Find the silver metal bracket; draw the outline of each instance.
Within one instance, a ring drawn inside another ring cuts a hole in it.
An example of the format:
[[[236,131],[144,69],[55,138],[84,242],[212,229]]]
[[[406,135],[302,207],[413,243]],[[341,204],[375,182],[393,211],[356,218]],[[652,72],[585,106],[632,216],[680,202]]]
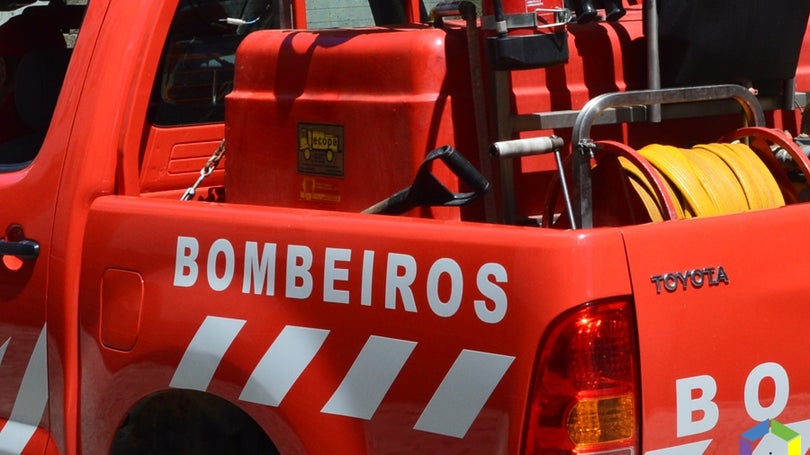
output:
[[[570,9],[564,8],[555,8],[551,9],[545,8],[538,8],[534,12],[510,14],[505,16],[506,26],[507,30],[532,28],[533,29],[556,28],[562,27],[572,21],[573,15]],[[497,25],[494,16],[485,16],[481,18],[483,30],[492,31],[497,30]],[[553,16],[554,21],[546,24],[537,19],[539,14],[545,14]]]

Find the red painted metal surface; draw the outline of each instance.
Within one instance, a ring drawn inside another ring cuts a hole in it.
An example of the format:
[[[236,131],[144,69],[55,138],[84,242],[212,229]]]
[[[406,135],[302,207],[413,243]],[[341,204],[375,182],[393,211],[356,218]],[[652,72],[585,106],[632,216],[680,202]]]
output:
[[[254,418],[284,453],[519,453],[525,449],[529,410],[544,335],[558,316],[583,304],[605,300],[627,302],[636,313],[638,339],[640,454],[737,452],[742,435],[763,420],[776,419],[810,436],[810,375],[804,358],[803,303],[807,293],[802,229],[809,214],[806,205],[728,216],[572,232],[480,223],[474,212],[424,210],[411,214],[440,221],[352,214],[408,185],[423,155],[433,147],[451,143],[475,162],[478,151],[463,30],[451,25],[445,30],[422,26],[344,31],[256,33],[243,44],[225,132],[230,146],[227,175],[218,172],[210,183],[226,185],[227,203],[181,202],[174,196],[195,178],[194,171],[223,130],[223,124],[157,129],[146,120],[157,66],[177,1],[119,2],[95,0],[90,4],[49,134],[35,162],[23,170],[0,173],[1,227],[17,223],[41,246],[40,258],[16,271],[0,269],[3,389],[0,394],[0,416],[14,416],[20,390],[38,390],[24,385],[28,368],[48,379],[41,420],[31,422],[25,453],[104,453],[132,406],[156,393],[190,389],[222,397]],[[569,26],[570,61],[565,66],[513,72],[513,97],[518,113],[577,109],[597,94],[645,87],[641,5],[632,4],[621,22]],[[595,136],[637,148],[651,142],[710,141],[737,129],[738,119],[696,120],[665,124],[599,127]],[[287,338],[308,340],[311,357],[279,397],[263,396],[267,371],[259,368]],[[516,172],[519,213],[540,214],[553,164],[543,157],[520,160]],[[344,175],[306,197],[307,178],[327,180],[337,168],[323,163],[299,172],[305,143],[325,156],[339,151],[330,141],[339,129],[344,137]],[[393,362],[388,383],[358,381],[366,358]],[[441,403],[450,395],[442,384],[475,391],[481,407]],[[796,131],[800,110],[769,114],[771,126]],[[807,51],[800,58],[797,89],[810,89]],[[219,354],[199,348],[208,337],[220,341]],[[511,13],[529,4],[519,0],[505,2]],[[304,19],[303,2],[293,2],[297,21]],[[357,398],[374,390],[380,402]]]
[[[463,36],[423,27],[343,30],[312,32],[263,31],[250,35],[240,48],[234,90],[229,96],[226,108],[230,126],[226,130],[229,161],[226,183],[228,199],[234,202],[333,210],[360,211],[410,185],[420,164],[430,150],[447,144],[463,150],[475,150],[469,83],[462,57]],[[457,187],[451,178],[447,185]]]
[[[785,424],[796,424],[796,430],[806,435],[810,416],[807,411],[810,394],[807,365],[802,360],[803,341],[795,334],[803,332],[803,270],[794,266],[805,262],[804,253],[796,247],[795,238],[801,235],[798,221],[808,214],[806,205],[782,209],[624,229],[637,312],[643,389],[644,451],[696,443],[686,451],[703,454],[699,447],[708,446],[706,453],[722,453],[738,447],[743,433],[765,419],[773,418]],[[721,279],[718,271],[721,266],[728,280]],[[677,274],[692,275],[684,280],[677,279]],[[767,264],[782,264],[777,267],[763,265],[767,257]]]
[[[106,446],[125,412],[145,396],[169,389],[195,334],[211,319],[243,323],[203,390],[224,397],[247,411],[284,450],[318,453],[336,450],[356,453],[420,449],[518,452],[524,444],[526,410],[537,353],[544,331],[556,316],[582,303],[632,295],[639,327],[643,451],[713,440],[711,450],[722,451],[754,423],[745,404],[746,379],[757,386],[753,414],[780,393],[781,382],[770,391],[757,366],[778,364],[788,373],[792,392],[780,420],[801,421],[807,387],[803,368],[787,345],[801,322],[789,316],[799,303],[799,288],[779,285],[779,272],[755,268],[750,259],[778,249],[780,263],[800,262],[790,243],[805,211],[803,207],[729,217],[579,232],[556,232],[525,228],[350,215],[406,185],[421,157],[431,147],[448,141],[463,150],[476,150],[475,138],[465,129],[473,124],[465,65],[449,56],[463,55],[463,36],[455,29],[408,28],[344,32],[265,32],[249,38],[240,52],[240,71],[229,105],[227,204],[186,204],[176,201],[115,196],[97,198],[90,208],[81,264],[80,325],[83,394],[81,406],[84,451]],[[568,66],[517,72],[512,75],[518,112],[576,109],[598,93],[643,87],[640,7],[631,7],[626,22],[570,27],[572,55]],[[414,428],[451,367],[465,350],[515,357],[485,405],[460,438]],[[331,414],[328,405],[367,342],[383,340],[416,345],[370,418]],[[257,403],[244,389],[268,349],[290,327],[329,332],[315,355],[279,404]],[[314,202],[301,197],[303,176],[298,172],[301,123],[346,126],[346,176],[335,185],[340,201]],[[105,346],[98,328],[103,320],[99,279],[109,267],[139,272],[145,278],[142,317],[135,345],[129,350]],[[717,384],[718,424],[700,433],[698,415],[684,418],[675,391],[696,376]],[[500,263],[509,278],[500,284],[509,305],[503,320],[483,322],[474,303],[482,295],[474,276],[484,263]],[[253,242],[274,245],[274,295],[243,288],[245,250]],[[683,130],[666,126],[597,128],[598,136],[638,146],[653,140],[684,140]],[[789,330],[767,339],[737,336],[737,332],[757,333],[758,303],[777,292],[787,309],[770,317]],[[667,287],[667,274],[712,268],[715,279],[722,266],[729,282],[658,293],[656,285]],[[393,258],[414,260],[413,303],[397,298],[387,303]],[[525,203],[527,212],[544,191],[533,185],[538,175],[549,176],[553,167],[527,159],[518,170],[518,184],[533,188]],[[188,286],[176,283],[181,237],[200,245],[194,262],[199,274]],[[310,252],[312,288],[302,299],[293,292],[303,281],[289,280],[301,251]],[[456,287],[448,273],[429,291],[432,266],[456,263],[464,282]],[[742,250],[750,232],[760,232],[775,222],[781,233],[758,240],[761,246]],[[702,122],[694,136],[717,138],[735,127]],[[448,300],[461,288],[458,309],[430,305],[429,292]],[[234,247],[234,275],[228,279],[228,253],[217,245]],[[242,204],[246,202],[329,210],[305,210]],[[379,149],[362,160],[348,153]],[[734,368],[724,368],[717,359],[735,358]],[[798,267],[786,275],[798,284]],[[775,285],[748,289],[760,280]],[[124,159],[137,148],[124,146]],[[141,42],[144,53],[156,49]],[[123,188],[131,188],[126,171]],[[729,230],[728,222],[745,229]]]
[[[142,272],[145,284],[143,312],[138,344],[130,351],[104,349],[97,338],[98,305],[83,305],[82,336],[85,387],[96,391],[83,397],[84,427],[100,438],[113,432],[117,423],[94,411],[105,406],[113,416],[123,412],[142,397],[169,387],[182,356],[200,326],[210,316],[247,321],[228,350],[206,390],[231,400],[246,409],[286,451],[302,448],[311,453],[380,451],[415,450],[426,447],[486,453],[504,448],[515,453],[521,444],[524,414],[538,341],[553,315],[579,303],[630,293],[629,282],[617,275],[580,282],[578,276],[597,264],[615,271],[624,268],[622,239],[616,230],[589,233],[549,232],[541,237],[530,228],[495,228],[484,225],[458,225],[449,239],[444,223],[362,215],[233,205],[207,207],[168,201],[110,197],[97,200],[90,212],[86,251],[95,251],[104,246],[104,253],[88,256],[83,268],[82,302],[98,301],[95,278],[109,265]],[[441,425],[426,432],[413,429],[457,357],[465,350],[515,357],[485,405],[461,437],[436,434]],[[373,415],[366,419],[331,414],[324,408],[370,337],[414,342],[415,348]],[[324,344],[279,405],[264,405],[244,399],[246,382],[270,345],[290,326],[328,331]],[[226,255],[213,246],[218,240],[234,247],[235,257],[242,258],[249,242],[275,245],[275,277],[261,289],[244,288],[242,259],[233,264],[234,275],[228,274]],[[174,284],[177,271],[190,274],[177,260],[179,236],[195,239],[199,243],[198,276],[186,286]],[[302,250],[312,255],[311,271],[312,286],[306,297],[296,296],[289,259]],[[493,300],[476,276],[485,264],[497,264],[507,274],[496,285],[502,289],[504,301]],[[400,271],[390,268],[404,259],[416,273],[413,283],[406,287],[413,296],[392,293]],[[452,279],[445,273],[435,289],[430,273],[449,263],[457,264],[460,275]],[[334,249],[348,252],[345,260],[332,264],[326,257]],[[476,302],[483,298],[490,310],[505,309],[503,317],[491,315]],[[346,292],[346,301],[338,304],[327,288]],[[583,247],[595,253],[588,257],[565,254]],[[191,218],[198,222],[178,229],[175,220]],[[136,253],[125,246],[135,241],[143,246]],[[121,397],[111,406],[105,398],[112,395]],[[338,270],[348,273],[332,282]],[[324,434],[341,436],[324,440]],[[229,277],[226,284],[216,277]]]

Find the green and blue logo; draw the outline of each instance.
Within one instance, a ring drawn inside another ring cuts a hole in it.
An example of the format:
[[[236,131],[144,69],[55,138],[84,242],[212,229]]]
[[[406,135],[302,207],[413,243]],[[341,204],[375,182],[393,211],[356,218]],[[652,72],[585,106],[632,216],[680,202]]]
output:
[[[743,433],[740,440],[739,455],[756,455],[760,454],[785,455],[804,455],[802,452],[802,439],[799,433],[773,419],[769,419],[762,422]]]

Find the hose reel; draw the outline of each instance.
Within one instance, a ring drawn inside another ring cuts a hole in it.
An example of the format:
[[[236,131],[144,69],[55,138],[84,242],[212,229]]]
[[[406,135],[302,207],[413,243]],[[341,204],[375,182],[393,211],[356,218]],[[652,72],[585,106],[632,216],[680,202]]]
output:
[[[789,155],[802,176],[810,175],[810,162],[799,145],[783,133],[764,127],[764,115],[756,98],[741,86],[711,86],[608,94],[592,99],[582,110],[577,118],[572,136],[574,151],[563,168],[569,169],[573,182],[569,191],[564,193],[568,213],[556,219],[561,177],[554,179],[548,192],[542,222],[543,226],[572,227],[612,226],[732,213],[776,207],[799,201],[798,193],[783,167],[774,156],[773,149],[779,148]],[[713,143],[683,149],[662,145],[650,145],[637,151],[626,145],[610,141],[595,141],[589,138],[590,129],[602,111],[613,107],[638,105],[665,104],[733,98],[739,103],[750,127],[741,128]]]
[[[572,134],[573,152],[571,156],[572,190],[571,200],[566,202],[573,207],[572,228],[586,228],[594,226],[594,196],[592,174],[592,159],[596,157],[597,143],[590,138],[590,129],[604,110],[622,106],[646,106],[704,101],[733,100],[737,102],[746,119],[746,125],[753,125],[753,128],[745,128],[732,134],[726,141],[733,141],[752,135],[752,149],[775,177],[784,172],[777,166],[772,166],[770,161],[776,162],[773,158],[769,159],[758,144],[763,143],[777,144],[789,151],[808,176],[807,158],[795,144],[790,144],[787,138],[765,128],[765,117],[757,98],[744,87],[737,85],[720,85],[716,86],[691,87],[673,89],[633,91],[604,94],[589,101],[580,112],[575,122]],[[705,167],[716,168],[723,159],[711,150],[690,151],[690,173],[701,172]],[[700,211],[719,212],[718,201],[714,200],[714,210],[710,204],[700,205]],[[786,188],[784,192],[789,203],[794,195]],[[659,160],[678,160],[667,155]],[[724,190],[716,189],[712,191],[735,191],[728,188]],[[690,205],[692,211],[697,208]],[[776,177],[779,182],[782,177]]]
[[[548,189],[541,219],[542,227],[575,228],[599,226],[618,226],[775,208],[810,199],[810,186],[807,181],[810,171],[810,160],[799,144],[783,132],[763,127],[764,115],[756,97],[743,86],[727,85],[614,93],[599,96],[587,103],[577,117],[572,135],[573,152],[564,162],[560,157],[561,139],[556,136],[505,141],[493,144],[490,153],[493,158],[509,158],[554,152],[558,173],[553,176]],[[616,107],[722,100],[732,99],[738,102],[750,127],[743,127],[721,138],[715,143],[697,145],[687,149],[653,143],[638,150],[616,141],[595,141],[589,138],[590,129],[603,110]],[[790,177],[784,164],[785,156],[792,167]],[[566,205],[558,212],[560,195]]]
[[[591,169],[593,189],[593,226],[616,226],[736,213],[780,207],[786,204],[798,201],[795,188],[787,178],[786,169],[766,165],[762,157],[774,157],[770,149],[757,151],[744,143],[736,141],[697,145],[689,149],[657,144],[648,145],[637,151],[624,144],[611,141],[598,141],[594,143],[594,164]],[[560,185],[559,179],[554,179],[548,192],[542,222],[543,227],[569,228],[570,224],[568,216],[555,217]],[[748,136],[752,131],[738,130],[729,136],[750,138],[754,142],[763,142],[762,136]],[[806,156],[799,151],[797,162],[804,168],[809,164]],[[763,128],[752,132],[767,134],[771,140],[779,134]]]

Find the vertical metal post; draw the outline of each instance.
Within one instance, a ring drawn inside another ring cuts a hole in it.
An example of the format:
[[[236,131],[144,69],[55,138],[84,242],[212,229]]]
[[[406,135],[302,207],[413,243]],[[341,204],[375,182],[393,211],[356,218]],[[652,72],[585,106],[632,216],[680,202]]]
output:
[[[275,13],[279,19],[278,24],[279,28],[284,29],[288,29],[292,27],[292,9],[290,0],[283,0],[278,2],[275,9]]]
[[[574,217],[572,221],[572,229],[582,228],[585,229],[593,227],[592,202],[592,187],[590,163],[594,144],[588,139],[583,139],[574,145],[571,158],[572,163],[572,174],[573,193],[571,197],[573,206]]]
[[[792,111],[797,107],[795,98],[796,94],[795,83],[795,79],[791,78],[784,81],[783,90],[783,109],[787,111]]]
[[[293,15],[292,28],[302,29],[307,27],[307,23],[306,4],[305,0],[293,0],[292,11]]]
[[[647,43],[647,63],[648,89],[661,89],[660,61],[658,31],[658,21],[657,0],[645,0],[643,7],[645,28],[645,32]],[[660,104],[648,105],[648,121],[658,123],[662,120]]]
[[[512,133],[511,76],[511,71],[493,71],[494,87],[494,98],[497,140],[506,140],[512,138]],[[514,224],[516,217],[514,175],[514,163],[512,158],[499,160],[500,176],[500,182],[499,186],[501,194],[502,212],[503,223]]]
[[[570,224],[573,230],[576,227],[577,223],[568,186],[564,166],[559,147],[556,147],[553,152],[558,171],[565,204],[569,219]]]
[[[479,166],[484,177],[489,181],[493,182],[493,173],[491,159],[488,152],[489,146],[489,132],[486,108],[486,97],[483,80],[479,39],[479,31],[477,23],[477,14],[475,4],[463,0],[460,4],[459,8],[466,23],[467,43],[475,122],[476,135],[479,151]],[[490,191],[483,195],[485,218],[488,222],[496,222],[496,205],[494,192]]]

